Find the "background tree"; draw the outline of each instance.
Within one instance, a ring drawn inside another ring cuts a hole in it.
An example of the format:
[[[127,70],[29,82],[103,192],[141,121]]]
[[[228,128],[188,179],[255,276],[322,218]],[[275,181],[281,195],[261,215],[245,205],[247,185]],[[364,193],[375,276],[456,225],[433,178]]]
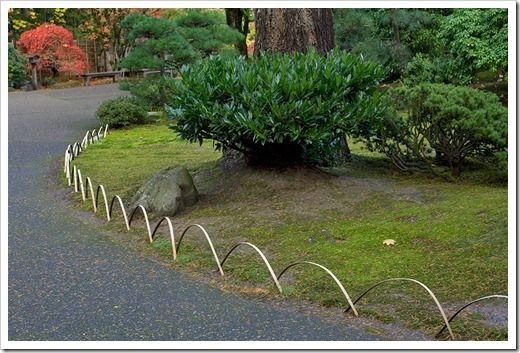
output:
[[[332,50],[334,46],[333,13],[331,9],[257,9],[255,12],[255,25],[256,33],[255,40],[254,55],[257,56],[262,52],[305,52],[311,48],[319,53],[326,53]],[[329,142],[333,145],[339,145],[335,159],[339,162],[343,162],[350,157],[350,150],[347,141],[346,136],[343,132],[339,132],[333,136]]]
[[[18,43],[20,51],[28,55],[39,55],[40,59],[37,68],[41,70],[46,69],[50,71],[55,76],[60,72],[72,72],[79,74],[88,68],[86,57],[82,50],[75,44],[72,33],[63,27],[51,24],[44,24],[34,29],[23,32]]]
[[[334,13],[334,27],[337,45],[343,49],[360,54],[385,66],[389,72],[388,79],[395,79],[399,77],[409,61],[417,53],[431,52],[436,46],[437,41],[432,39],[435,35],[435,14],[425,10],[409,9],[336,9]]]
[[[26,67],[27,69],[27,58],[22,54],[10,43],[8,46],[8,83],[10,87],[18,88],[23,81],[27,78]]]
[[[508,56],[508,26],[507,9],[456,9],[453,13],[443,19],[438,36],[443,42],[449,55],[452,59],[451,72],[453,76],[465,74],[474,78],[476,73],[487,70],[501,74],[507,72]]]
[[[127,30],[126,41],[133,47],[129,53],[122,62],[122,66],[132,70],[143,69],[160,70],[162,76],[166,70],[170,70],[178,67],[183,64],[194,60],[197,56],[197,54],[190,44],[185,38],[181,36],[176,25],[172,20],[152,17],[147,15],[139,14],[131,14],[124,19],[121,24],[122,29]]]
[[[256,31],[254,55],[257,56],[262,52],[266,51],[279,52],[304,52],[313,47],[318,53],[324,53],[332,50],[334,46],[333,23],[332,9],[255,9],[255,25]]]
[[[200,57],[206,57],[210,55],[227,53],[230,54],[236,54],[232,47],[237,45],[244,40],[244,36],[237,30],[227,25],[224,13],[221,11],[193,9],[189,9],[184,13],[174,18],[174,22],[177,26],[179,32],[199,54]]]
[[[122,66],[131,70],[144,69],[160,70],[160,77],[152,77],[129,87],[130,92],[151,109],[161,108],[170,98],[174,86],[170,79],[164,75],[167,71],[176,72],[182,65],[190,63],[213,54],[237,55],[239,53],[231,47],[242,40],[243,36],[237,31],[227,26],[223,12],[195,10],[188,10],[173,13],[173,19],[165,18],[158,18],[142,14],[132,14],[126,17],[121,25],[126,32],[126,40],[133,48],[122,62]]]
[[[229,50],[231,45],[238,43],[244,38],[239,32],[226,25],[224,17],[221,13],[212,11],[189,10],[175,16],[173,20],[162,18],[158,18],[142,14],[135,14],[127,16],[120,26],[127,31],[126,40],[133,48],[123,62],[123,66],[132,69],[140,69],[145,68],[159,70],[163,73],[167,69],[176,69],[185,64],[207,56]]]
[[[358,53],[387,67],[390,74],[387,79],[393,81],[404,77],[408,83],[419,82],[437,82],[461,84],[468,84],[477,80],[477,74],[487,71],[503,74],[507,72],[507,10],[501,9],[335,9],[334,14],[334,27],[337,45],[343,49]]]
[[[105,61],[105,68],[109,65],[114,69],[119,69],[121,60],[126,56],[131,46],[126,39],[124,29],[120,24],[129,14],[136,13],[147,14],[156,12],[156,9],[115,8],[91,8],[89,9],[84,9],[87,14],[87,18],[84,23],[80,26],[80,30],[86,34],[86,38],[100,43],[102,48],[101,54]]]
[[[252,20],[252,10],[248,8],[225,8],[226,17],[226,21],[229,26],[237,30],[243,34],[243,39],[235,45],[236,47],[242,56],[248,56],[247,44],[246,40],[250,30],[249,27],[250,23]]]
[[[9,27],[11,38],[14,41],[18,40],[22,32],[31,29],[33,29],[45,23],[48,23],[60,25],[65,25],[66,21],[65,16],[69,9],[65,8],[10,8],[8,13]]]

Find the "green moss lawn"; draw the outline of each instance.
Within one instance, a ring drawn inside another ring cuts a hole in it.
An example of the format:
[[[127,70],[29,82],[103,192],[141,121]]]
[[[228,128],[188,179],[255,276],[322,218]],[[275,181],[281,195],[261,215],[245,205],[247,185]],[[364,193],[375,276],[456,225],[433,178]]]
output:
[[[250,241],[264,251],[277,272],[292,261],[305,260],[321,263],[336,274],[354,299],[374,282],[391,277],[409,277],[423,282],[432,289],[449,313],[465,302],[490,294],[507,294],[507,188],[503,178],[478,165],[471,165],[458,182],[451,182],[418,173],[407,175],[398,172],[380,156],[363,150],[359,144],[352,143],[354,158],[347,166],[323,173],[315,170],[291,169],[285,171],[247,168],[243,166],[222,164],[210,141],[201,146],[183,141],[163,124],[110,132],[107,138],[91,146],[75,161],[84,176],[90,176],[95,184],[102,183],[110,195],[118,194],[126,200],[155,172],[170,165],[184,165],[193,175],[202,197],[198,204],[173,217],[178,233],[187,222],[197,222],[206,227],[213,238],[220,258],[238,241]],[[432,335],[443,325],[433,302],[421,288],[408,284],[393,283],[375,290],[357,305],[359,314],[421,330]],[[345,307],[344,298],[324,272],[311,267],[300,266],[292,269],[282,281],[287,296],[297,300],[306,299],[328,306]],[[246,248],[233,255],[226,264],[226,285],[252,289],[255,293],[269,296],[277,293],[260,259]],[[454,321],[454,330],[460,339],[504,339],[508,336],[506,327],[492,324],[476,310]],[[186,239],[175,267],[210,276],[214,265],[208,247],[195,232]],[[169,243],[164,236],[150,247],[165,260],[172,263]],[[502,302],[491,300],[486,308],[496,309]],[[383,246],[384,239],[395,239],[396,246]]]

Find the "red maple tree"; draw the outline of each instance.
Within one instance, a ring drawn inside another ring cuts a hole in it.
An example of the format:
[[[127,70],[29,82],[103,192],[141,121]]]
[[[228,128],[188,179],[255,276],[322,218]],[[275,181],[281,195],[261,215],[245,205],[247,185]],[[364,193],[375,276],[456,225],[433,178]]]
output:
[[[83,73],[89,66],[84,52],[78,47],[74,41],[72,33],[64,27],[48,23],[44,23],[37,28],[23,32],[18,42],[19,50],[29,55],[39,55],[40,59],[37,68],[50,70],[55,75],[59,72],[73,72],[77,74]]]

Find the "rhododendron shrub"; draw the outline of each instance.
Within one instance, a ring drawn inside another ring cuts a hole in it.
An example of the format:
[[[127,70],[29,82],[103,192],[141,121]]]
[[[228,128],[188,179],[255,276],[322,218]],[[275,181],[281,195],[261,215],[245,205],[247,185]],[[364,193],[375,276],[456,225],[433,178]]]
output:
[[[55,75],[59,72],[72,72],[78,74],[82,73],[89,67],[85,54],[75,43],[71,32],[65,28],[57,25],[45,23],[34,29],[23,32],[18,43],[20,50],[27,55],[39,55],[40,59],[37,68],[50,70]]]

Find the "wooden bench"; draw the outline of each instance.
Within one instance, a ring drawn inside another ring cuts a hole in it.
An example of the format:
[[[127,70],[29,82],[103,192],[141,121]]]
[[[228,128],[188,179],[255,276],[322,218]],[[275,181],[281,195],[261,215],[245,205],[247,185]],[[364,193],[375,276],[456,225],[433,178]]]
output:
[[[81,75],[81,76],[83,80],[83,86],[89,86],[90,84],[90,80],[91,78],[104,77],[112,77],[114,84],[116,81],[116,77],[118,78],[122,76],[123,76],[124,72],[122,71],[108,71],[106,72],[102,72],[86,73]]]

